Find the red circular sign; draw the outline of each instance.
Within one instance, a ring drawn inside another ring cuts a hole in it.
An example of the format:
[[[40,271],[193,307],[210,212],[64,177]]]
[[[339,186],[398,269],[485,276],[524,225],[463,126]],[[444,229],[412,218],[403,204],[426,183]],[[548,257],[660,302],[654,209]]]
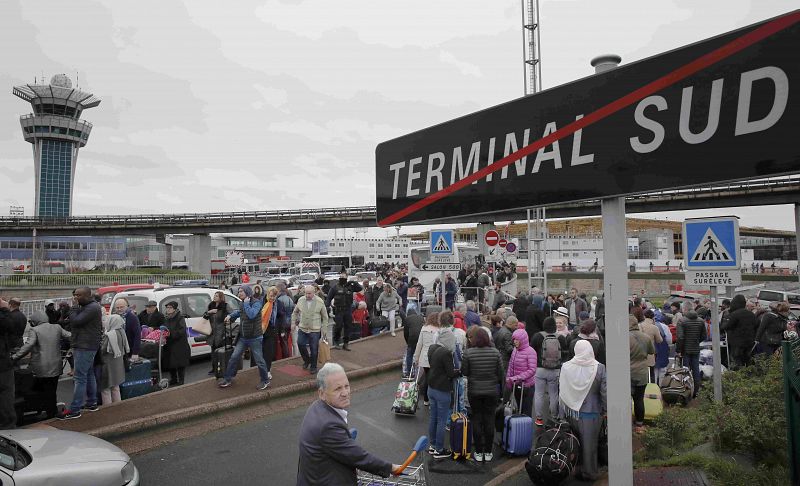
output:
[[[500,239],[498,243],[499,246],[503,248],[504,248],[507,246],[508,242],[506,239]]]
[[[485,241],[487,245],[491,247],[497,245],[500,238],[498,232],[494,230],[490,230],[486,232],[485,237]]]

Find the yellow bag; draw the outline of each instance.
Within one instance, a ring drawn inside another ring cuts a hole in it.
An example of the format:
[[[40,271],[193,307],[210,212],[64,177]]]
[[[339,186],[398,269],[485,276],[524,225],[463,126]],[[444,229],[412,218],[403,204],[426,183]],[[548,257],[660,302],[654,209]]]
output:
[[[330,347],[329,343],[325,340],[320,340],[318,350],[318,358],[317,362],[319,369],[331,360],[331,356]]]

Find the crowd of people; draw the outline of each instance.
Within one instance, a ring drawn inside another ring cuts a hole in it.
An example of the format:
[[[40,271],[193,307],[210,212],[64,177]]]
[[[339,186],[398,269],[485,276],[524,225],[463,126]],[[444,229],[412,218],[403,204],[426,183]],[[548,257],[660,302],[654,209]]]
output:
[[[606,379],[605,312],[603,298],[588,297],[574,288],[564,295],[546,295],[534,286],[531,292],[520,292],[511,305],[478,311],[475,302],[456,303],[455,310],[445,309],[422,316],[412,308],[405,319],[407,350],[404,371],[409,374],[419,369],[420,380],[419,392],[424,405],[430,407],[428,429],[430,440],[429,452],[435,458],[452,457],[452,452],[445,447],[445,435],[451,410],[466,412],[471,418],[475,461],[493,461],[493,445],[497,431],[494,424],[498,405],[511,400],[540,427],[551,421],[568,421],[582,444],[579,477],[595,479],[598,473],[598,442],[606,412]],[[710,338],[711,300],[677,302],[658,308],[640,296],[630,298],[628,319],[633,432],[640,433],[644,431],[645,389],[648,383],[659,383],[672,359],[691,369],[696,384],[692,392],[695,397],[703,384],[698,365],[702,343]],[[721,330],[726,333],[732,368],[748,366],[757,353],[774,353],[785,331],[793,326],[788,319],[788,302],[775,303],[768,309],[737,295],[720,306]]]

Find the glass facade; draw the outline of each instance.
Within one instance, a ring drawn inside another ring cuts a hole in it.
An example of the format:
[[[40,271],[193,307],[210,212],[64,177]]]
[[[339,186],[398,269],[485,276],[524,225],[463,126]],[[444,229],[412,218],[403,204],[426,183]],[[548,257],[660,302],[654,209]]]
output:
[[[68,217],[70,213],[70,207],[73,143],[68,141],[44,139],[41,143],[40,175],[39,186],[38,216],[47,217]]]

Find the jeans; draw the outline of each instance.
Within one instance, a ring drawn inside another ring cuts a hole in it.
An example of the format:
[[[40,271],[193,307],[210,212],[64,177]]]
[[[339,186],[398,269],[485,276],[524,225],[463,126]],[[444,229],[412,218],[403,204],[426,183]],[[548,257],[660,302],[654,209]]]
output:
[[[444,447],[445,426],[450,412],[450,407],[451,395],[449,391],[442,391],[432,388],[428,388],[428,396],[430,400],[429,427],[428,433],[432,447],[437,451],[442,451]]]
[[[13,369],[0,372],[0,430],[12,429],[16,428],[17,419],[14,405],[15,399],[15,378]]]
[[[453,403],[453,410],[459,413],[466,413],[466,404],[465,387],[466,379],[463,377],[458,377],[453,380],[454,384],[454,388],[457,387],[457,393],[458,403]],[[447,422],[447,426],[450,426],[452,422],[452,417],[448,414]]]
[[[549,369],[541,367],[536,369],[535,382],[535,418],[542,418],[544,414],[544,396],[546,391],[549,397],[549,405],[550,417],[554,419],[559,416],[559,409],[558,405],[560,369]]]
[[[224,376],[225,381],[230,382],[236,373],[239,363],[246,348],[250,348],[251,354],[254,358],[259,370],[261,382],[269,382],[268,372],[262,352],[262,346],[263,336],[257,336],[259,337],[247,339],[240,337],[237,342],[227,366]]]
[[[694,381],[694,387],[693,396],[695,399],[701,387],[701,375],[699,365],[699,354],[685,354],[683,357],[683,365],[689,367],[692,373]]]
[[[404,365],[404,374],[410,374],[413,363],[413,359],[415,348],[407,347]]]
[[[493,445],[495,433],[495,411],[498,397],[494,396],[470,396],[469,401],[470,401],[471,421],[473,429],[473,440],[476,453],[491,453]]]
[[[666,372],[666,368],[661,368],[655,367],[657,368],[654,368],[655,379],[655,383],[660,385],[661,381],[664,377]]]
[[[74,386],[73,398],[69,410],[72,412],[79,412],[84,405],[93,406],[97,404],[97,386],[93,366],[96,350],[73,349],[73,358],[75,365],[73,376]]]
[[[302,330],[298,330],[298,342],[299,350],[304,362],[310,365],[311,370],[317,370],[319,342],[321,337],[321,332],[312,332],[308,333]],[[307,347],[310,347],[310,356],[308,351]]]

